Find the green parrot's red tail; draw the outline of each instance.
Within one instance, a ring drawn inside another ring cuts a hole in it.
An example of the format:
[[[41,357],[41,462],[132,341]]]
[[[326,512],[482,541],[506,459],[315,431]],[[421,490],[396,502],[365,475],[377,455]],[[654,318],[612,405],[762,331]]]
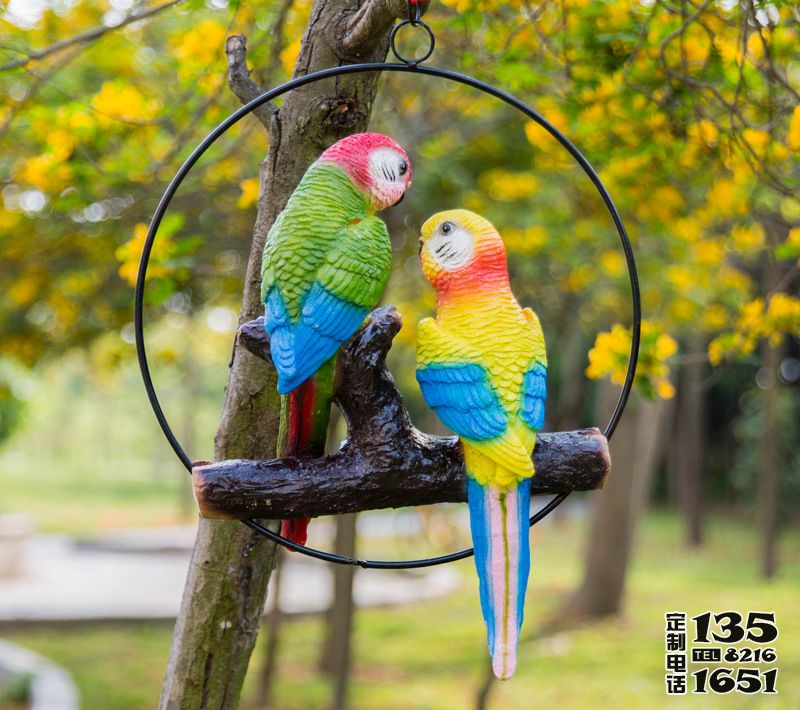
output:
[[[315,458],[324,455],[335,369],[335,357],[319,369],[317,373],[282,398],[281,426],[277,454],[280,458],[287,457]],[[282,521],[281,534],[297,544],[306,544],[309,519],[299,518]]]

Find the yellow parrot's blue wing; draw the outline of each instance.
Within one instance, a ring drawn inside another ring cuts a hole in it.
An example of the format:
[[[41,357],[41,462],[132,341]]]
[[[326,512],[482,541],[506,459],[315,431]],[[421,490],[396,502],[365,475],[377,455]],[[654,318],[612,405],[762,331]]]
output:
[[[545,415],[545,402],[547,397],[546,366],[539,362],[535,362],[531,368],[525,373],[523,380],[523,397],[520,415],[524,422],[537,432],[543,428]]]
[[[475,363],[439,362],[432,362],[416,370],[416,375],[424,398],[446,426],[462,437],[480,441],[497,437],[507,429],[507,419],[501,403],[491,385],[485,368]]]

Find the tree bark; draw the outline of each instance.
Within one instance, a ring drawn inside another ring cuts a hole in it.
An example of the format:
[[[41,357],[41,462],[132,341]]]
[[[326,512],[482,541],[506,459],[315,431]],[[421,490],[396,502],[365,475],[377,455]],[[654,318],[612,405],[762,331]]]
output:
[[[161,709],[235,708],[262,616],[268,582],[276,553],[275,545],[237,522],[201,519],[170,655],[160,705]],[[370,73],[313,83],[286,95],[280,110],[271,105],[259,116],[268,127],[270,148],[261,170],[261,191],[244,286],[240,323],[256,318],[261,312],[260,293],[261,256],[267,232],[310,163],[326,148],[342,136],[366,130],[379,76]],[[339,64],[353,55],[366,61],[384,61],[388,48],[388,33],[395,19],[404,15],[406,3],[401,0],[315,0],[294,73],[300,75]],[[279,415],[275,373],[242,348],[234,348],[220,425],[215,440],[215,455],[217,459],[244,458],[268,459],[274,455]],[[243,38],[228,45],[230,86],[240,99],[241,80],[247,72]]]
[[[635,527],[640,513],[645,504],[653,472],[658,461],[664,428],[661,423],[665,410],[661,401],[646,402],[634,394],[610,444],[614,460],[614,472],[601,495],[595,497],[583,578],[581,585],[566,605],[565,614],[571,617],[597,617],[617,613],[621,608]],[[605,402],[604,410],[610,411],[618,390],[609,384],[604,384],[601,400]]]
[[[780,382],[778,371],[781,360],[780,348],[774,348],[765,340],[761,343],[762,357],[762,366],[767,374],[767,385],[762,393],[763,403],[763,423],[759,449],[758,482],[757,496],[758,500],[758,514],[760,537],[760,566],[762,576],[767,579],[773,578],[777,572],[778,554],[778,520],[780,481],[780,458],[781,438],[779,428],[778,401]]]
[[[196,416],[201,379],[201,369],[195,354],[192,339],[188,338],[182,356],[184,364],[182,381],[184,404],[182,416],[182,443],[186,451],[195,451],[197,426]],[[186,478],[182,466],[180,469],[179,509],[181,519],[187,521],[192,518],[195,510],[192,481]]]
[[[363,449],[354,439],[348,440],[340,451],[320,459],[231,460],[214,463],[197,462],[194,469],[195,494],[203,517],[219,519],[243,519],[265,517],[288,519],[441,503],[466,501],[466,482],[461,445],[455,437],[434,436],[415,431],[416,436],[397,439],[407,444],[402,448],[393,447],[394,440],[375,441],[373,445]],[[564,492],[594,490],[604,486],[611,465],[606,440],[596,428],[569,432],[540,432],[533,455],[536,473],[532,481],[532,495],[545,495]]]
[[[685,521],[686,543],[691,548],[699,547],[703,540],[703,486],[705,466],[706,440],[706,393],[703,383],[705,364],[700,359],[687,362],[683,367],[679,396],[675,438],[675,460],[678,483],[679,502]],[[689,349],[693,352],[704,352],[705,348],[702,342]]]

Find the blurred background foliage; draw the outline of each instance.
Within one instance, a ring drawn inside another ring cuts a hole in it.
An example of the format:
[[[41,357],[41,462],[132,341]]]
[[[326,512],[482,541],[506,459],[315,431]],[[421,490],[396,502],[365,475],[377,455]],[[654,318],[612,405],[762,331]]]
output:
[[[660,400],[663,440],[653,465],[655,499],[679,519],[690,544],[700,544],[696,521],[721,511],[751,521],[777,510],[783,524],[796,524],[800,485],[800,339],[800,56],[800,12],[795,1],[669,0],[436,0],[428,19],[438,38],[432,62],[501,86],[527,101],[576,143],[597,169],[626,221],[639,265],[645,319],[635,407]],[[239,105],[226,86],[225,37],[246,34],[254,80],[269,87],[290,78],[310,12],[310,0],[5,0],[0,18],[0,363],[0,440],[11,437],[0,456],[0,508],[29,510],[46,529],[77,532],[186,519],[193,507],[137,383],[132,326],[132,288],[148,221],[166,184],[197,142]],[[434,211],[461,205],[484,214],[498,226],[508,246],[513,284],[520,301],[537,309],[545,328],[551,364],[548,429],[604,424],[611,410],[603,386],[619,391],[630,346],[630,298],[626,266],[613,225],[594,188],[552,135],[495,99],[437,79],[387,73],[382,79],[371,128],[394,135],[411,154],[416,178],[408,200],[386,213],[396,257],[386,301],[397,305],[405,319],[389,361],[417,424],[433,432],[440,426],[422,403],[413,375],[414,324],[433,309],[432,293],[423,282],[416,260],[418,226]],[[222,137],[185,181],[161,230],[152,255],[147,292],[147,338],[164,407],[193,459],[210,456],[259,191],[258,166],[268,149],[264,130],[251,116]],[[776,524],[765,523],[760,557],[776,545]],[[761,491],[761,482],[778,478],[777,494]],[[765,464],[764,447],[779,452]],[[411,32],[400,39],[413,52]]]

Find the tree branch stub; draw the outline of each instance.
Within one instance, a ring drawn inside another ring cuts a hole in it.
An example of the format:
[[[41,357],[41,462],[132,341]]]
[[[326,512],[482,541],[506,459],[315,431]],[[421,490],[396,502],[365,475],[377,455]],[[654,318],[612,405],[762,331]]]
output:
[[[251,77],[251,73],[247,66],[247,52],[246,39],[244,35],[239,34],[229,36],[226,41],[225,51],[228,63],[228,86],[243,105],[248,103],[263,93],[264,89],[257,84]],[[268,131],[272,117],[278,109],[274,102],[267,102],[256,108],[253,113]]]

